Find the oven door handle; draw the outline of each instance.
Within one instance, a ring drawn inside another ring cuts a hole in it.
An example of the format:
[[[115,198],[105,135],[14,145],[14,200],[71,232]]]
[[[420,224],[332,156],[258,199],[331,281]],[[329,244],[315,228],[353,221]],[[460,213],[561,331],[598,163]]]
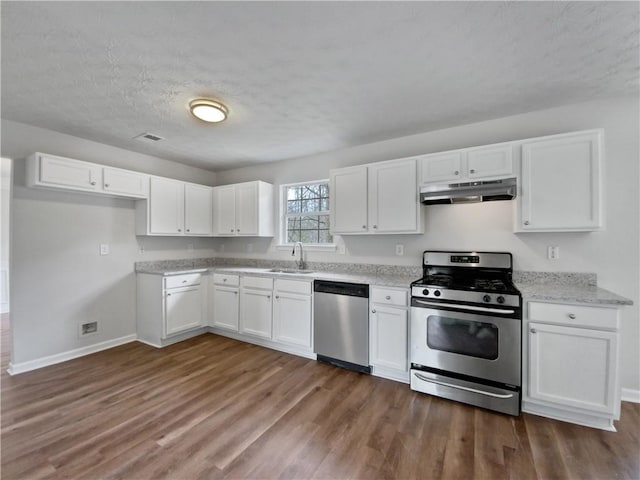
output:
[[[445,382],[429,378],[422,375],[414,372],[414,375],[419,379],[423,381],[440,385],[452,388],[466,391],[496,398],[505,399],[511,398],[515,395],[511,394],[502,394],[494,393],[468,387],[452,384]]]
[[[464,310],[483,312],[490,313],[506,314],[511,315],[515,313],[515,310],[509,309],[499,309],[486,307],[482,307],[466,305],[461,305],[446,303],[437,303],[422,301],[424,300],[414,299],[415,302],[423,305],[437,308],[440,307],[449,307]]]

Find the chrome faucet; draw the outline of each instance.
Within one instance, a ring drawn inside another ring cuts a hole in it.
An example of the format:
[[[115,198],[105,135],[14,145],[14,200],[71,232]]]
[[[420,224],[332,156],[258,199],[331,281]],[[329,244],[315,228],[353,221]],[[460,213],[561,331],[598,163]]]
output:
[[[300,258],[297,262],[296,260],[297,265],[300,270],[304,269],[303,249],[303,245],[302,242],[296,242],[293,247],[292,254],[292,256],[295,256],[296,251],[296,247],[298,247],[299,245]]]

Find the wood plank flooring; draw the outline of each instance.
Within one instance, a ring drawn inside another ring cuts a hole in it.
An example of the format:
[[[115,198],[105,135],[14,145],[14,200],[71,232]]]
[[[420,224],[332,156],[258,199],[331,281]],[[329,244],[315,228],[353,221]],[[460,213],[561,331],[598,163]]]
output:
[[[335,367],[210,334],[203,335],[161,350],[136,342],[40,370],[11,377],[6,374],[8,338],[3,318],[1,368],[1,479],[243,479],[346,479],[510,479],[640,479],[640,405],[624,403],[617,433],[606,432],[525,414],[516,418],[412,392],[407,385],[339,369]]]

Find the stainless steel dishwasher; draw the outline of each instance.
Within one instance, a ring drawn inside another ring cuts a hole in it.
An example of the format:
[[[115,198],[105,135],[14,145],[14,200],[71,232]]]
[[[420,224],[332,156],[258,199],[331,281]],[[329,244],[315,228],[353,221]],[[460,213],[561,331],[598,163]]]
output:
[[[368,301],[369,295],[369,285],[361,284],[316,280],[314,284],[314,350],[319,360],[349,369],[370,374],[369,355]]]

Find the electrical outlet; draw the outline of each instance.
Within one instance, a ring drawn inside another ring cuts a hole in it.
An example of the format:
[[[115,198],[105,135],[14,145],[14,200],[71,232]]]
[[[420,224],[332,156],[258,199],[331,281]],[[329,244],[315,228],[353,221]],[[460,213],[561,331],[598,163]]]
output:
[[[145,249],[144,245],[140,244],[142,245],[139,245],[139,254],[143,254],[145,253]]]
[[[187,250],[190,254],[191,253],[194,251],[194,245],[192,244],[188,244],[187,246]]]
[[[559,246],[548,246],[547,255],[548,259],[559,259],[560,255]]]
[[[100,244],[100,255],[102,256],[107,255],[110,253],[110,249],[108,244]]]
[[[396,244],[395,249],[395,254],[398,256],[403,256],[404,254],[404,245],[402,244]]]

